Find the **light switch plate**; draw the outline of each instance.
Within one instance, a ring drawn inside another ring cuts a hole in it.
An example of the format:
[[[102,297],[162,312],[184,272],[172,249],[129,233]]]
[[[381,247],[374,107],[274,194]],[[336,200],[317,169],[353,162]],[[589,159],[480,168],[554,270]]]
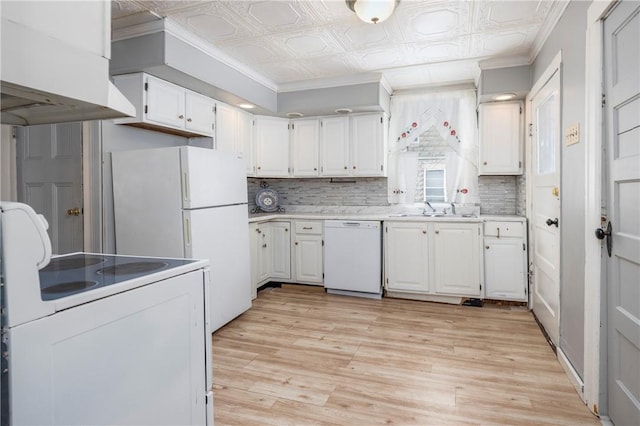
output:
[[[575,123],[567,128],[565,131],[565,142],[566,146],[572,145],[578,143],[580,139],[579,128],[579,123]]]

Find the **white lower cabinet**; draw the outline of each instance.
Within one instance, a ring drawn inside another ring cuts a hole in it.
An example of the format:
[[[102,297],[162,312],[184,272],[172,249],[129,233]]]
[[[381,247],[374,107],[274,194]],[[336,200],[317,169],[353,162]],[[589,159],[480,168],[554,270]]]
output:
[[[461,222],[385,221],[384,250],[385,287],[389,296],[395,296],[456,303],[463,297],[480,297],[482,284],[481,224]]]
[[[481,223],[433,223],[434,232],[432,256],[434,275],[435,292],[441,294],[472,296],[480,297],[482,285],[481,228]]]
[[[429,292],[428,224],[424,222],[385,222],[384,258],[386,275],[385,283],[388,290],[407,292]]]
[[[526,240],[525,236],[526,226],[524,220],[511,222],[489,221],[484,224],[484,262],[485,284],[485,297],[491,299],[521,301],[526,301],[528,296],[526,266],[527,261]]]
[[[294,252],[292,254],[295,274],[293,280],[300,283],[319,285],[323,285],[323,226],[322,221],[295,221],[295,233],[293,239]]]
[[[271,240],[271,264],[270,277],[287,280],[291,278],[291,241],[290,222],[270,222]]]

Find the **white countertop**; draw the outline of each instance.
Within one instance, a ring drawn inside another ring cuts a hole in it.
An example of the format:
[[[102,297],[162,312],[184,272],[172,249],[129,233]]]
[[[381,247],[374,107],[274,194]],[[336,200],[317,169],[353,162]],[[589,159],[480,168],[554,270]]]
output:
[[[447,216],[432,217],[416,214],[402,215],[402,213],[366,213],[360,212],[356,213],[324,212],[319,213],[299,212],[285,212],[283,213],[264,213],[250,214],[249,219],[249,223],[260,222],[274,220],[346,220],[366,220],[389,221],[423,221],[480,223],[491,220],[504,221],[521,221],[526,218],[514,215],[506,215],[502,216],[490,215],[477,217]]]

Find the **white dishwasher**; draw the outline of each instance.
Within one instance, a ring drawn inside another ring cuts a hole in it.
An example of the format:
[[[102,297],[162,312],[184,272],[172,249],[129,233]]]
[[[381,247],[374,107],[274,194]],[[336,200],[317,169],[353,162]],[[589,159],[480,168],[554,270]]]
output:
[[[325,242],[324,255],[324,286],[329,293],[381,299],[382,295],[382,244],[381,221],[356,221],[326,220],[324,227]]]

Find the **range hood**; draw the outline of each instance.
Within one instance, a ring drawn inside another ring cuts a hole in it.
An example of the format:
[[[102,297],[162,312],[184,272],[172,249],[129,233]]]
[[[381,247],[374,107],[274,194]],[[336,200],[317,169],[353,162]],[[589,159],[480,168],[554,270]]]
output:
[[[109,2],[2,2],[0,82],[0,115],[2,124],[29,125],[114,118],[135,116],[135,108],[127,99],[109,80],[110,34],[110,13]]]

